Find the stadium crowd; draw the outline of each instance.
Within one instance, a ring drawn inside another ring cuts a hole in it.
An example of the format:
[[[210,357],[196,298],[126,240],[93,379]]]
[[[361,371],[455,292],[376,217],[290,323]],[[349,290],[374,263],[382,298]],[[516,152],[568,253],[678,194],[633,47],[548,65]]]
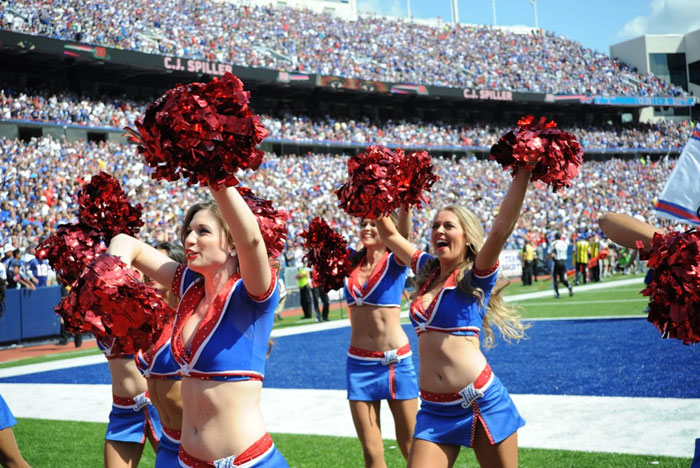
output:
[[[361,16],[355,21],[295,8],[252,7],[213,0],[190,2],[159,0],[131,2],[128,9],[119,0],[7,0],[0,11],[0,28],[8,30],[97,45],[246,66],[404,83],[545,93],[641,96],[687,96],[687,92],[650,74],[639,74],[621,62],[564,37],[545,31],[518,33],[495,27],[445,24],[429,25],[391,18]]]
[[[313,142],[324,141],[363,144],[372,143],[429,146],[450,146],[489,147],[497,141],[498,137],[508,130],[513,122],[482,122],[458,125],[447,122],[416,122],[407,120],[374,122],[366,117],[356,119],[327,116],[315,119],[308,116],[285,114],[280,116],[262,115],[263,122],[271,133],[270,138],[303,142]],[[122,128],[133,125],[134,120],[145,112],[145,104],[127,100],[111,99],[97,100],[68,93],[54,94],[43,92],[34,92],[27,94],[9,89],[0,89],[0,120],[25,120],[99,127]],[[622,148],[669,149],[679,149],[684,145],[691,128],[689,121],[668,120],[650,124],[632,124],[597,126],[579,126],[570,129],[587,149],[618,149]]]
[[[197,191],[182,182],[153,181],[134,145],[108,142],[61,141],[44,137],[27,142],[0,138],[0,151],[7,160],[0,168],[0,245],[24,250],[49,235],[59,224],[75,222],[77,206],[75,196],[82,184],[101,171],[107,171],[119,180],[133,203],[142,203],[144,225],[140,235],[149,242],[174,241],[183,213],[182,209],[198,201]],[[546,237],[556,229],[566,236],[597,231],[596,219],[602,213],[609,211],[638,215],[651,220],[653,199],[660,191],[673,166],[673,160],[663,159],[657,161],[609,159],[603,162],[585,162],[572,187],[554,195],[543,186],[528,193],[523,214],[507,248],[520,248],[528,236]],[[299,260],[303,254],[297,233],[306,228],[313,216],[321,216],[346,237],[352,246],[357,244],[357,222],[338,209],[335,190],[345,181],[347,157],[317,154],[279,156],[269,153],[259,171],[241,174],[241,182],[288,213],[288,248],[285,255],[288,260]],[[470,157],[458,159],[433,159],[434,164],[441,179],[433,188],[432,196],[444,203],[459,203],[472,209],[485,225],[489,225],[510,178],[496,163]],[[416,226],[428,226],[438,207],[430,206],[422,210],[415,210]],[[427,244],[429,232],[414,232],[414,238],[420,244]]]

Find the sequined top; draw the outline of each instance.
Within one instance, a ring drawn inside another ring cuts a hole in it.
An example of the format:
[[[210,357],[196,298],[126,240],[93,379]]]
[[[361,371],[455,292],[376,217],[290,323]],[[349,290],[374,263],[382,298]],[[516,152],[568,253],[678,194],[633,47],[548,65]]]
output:
[[[178,306],[171,343],[172,354],[179,364],[182,376],[218,380],[263,380],[268,343],[274,319],[274,312],[279,300],[279,291],[276,272],[272,270],[270,287],[264,295],[258,297],[250,295],[246,290],[241,277],[237,274],[230,277],[215,298],[195,331],[190,346],[186,349],[182,336],[184,326],[204,296],[204,280],[200,275],[182,265],[175,276],[173,284],[173,293],[182,297]]]
[[[402,294],[404,289],[408,267],[400,263],[393,253],[386,252],[375,267],[367,282],[363,285],[359,283],[358,278],[360,267],[355,268],[350,276],[346,278],[344,288],[345,296],[348,306],[354,306],[369,305],[387,307],[400,307]]]
[[[412,302],[410,309],[410,319],[418,335],[428,331],[434,331],[465,336],[478,336],[481,329],[483,318],[486,312],[491,292],[497,280],[498,263],[487,271],[477,271],[473,269],[465,273],[465,278],[471,274],[471,285],[483,290],[483,300],[480,302],[478,297],[472,295],[466,296],[458,290],[456,281],[457,271],[449,276],[439,293],[435,295],[428,307],[424,307],[422,297],[440,273],[439,267],[434,271],[430,279],[424,284],[416,297]],[[412,263],[412,268],[416,273],[430,260],[435,258],[424,252],[418,251],[414,256]]]

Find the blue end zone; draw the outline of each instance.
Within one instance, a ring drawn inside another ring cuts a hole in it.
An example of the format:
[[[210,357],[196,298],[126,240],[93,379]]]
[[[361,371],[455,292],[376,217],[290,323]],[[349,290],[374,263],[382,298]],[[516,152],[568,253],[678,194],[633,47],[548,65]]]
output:
[[[662,340],[658,331],[644,319],[604,320],[536,321],[528,331],[528,339],[516,344],[509,344],[499,339],[496,347],[485,352],[493,369],[512,394],[545,394],[605,396],[700,398],[700,388],[697,384],[700,359],[700,349],[696,346],[686,346],[676,340]],[[349,327],[333,330],[276,338],[266,370],[265,386],[276,388],[328,389],[345,390],[345,364],[350,335]],[[107,362],[101,364],[0,379],[1,383],[53,383],[110,384]],[[406,324],[405,329],[411,341],[415,365],[419,367],[416,336],[411,327]]]

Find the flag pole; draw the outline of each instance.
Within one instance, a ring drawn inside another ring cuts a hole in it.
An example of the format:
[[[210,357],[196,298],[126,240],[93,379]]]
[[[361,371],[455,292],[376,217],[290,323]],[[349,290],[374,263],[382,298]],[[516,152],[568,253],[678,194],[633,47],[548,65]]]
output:
[[[537,0],[531,0],[531,2],[533,6],[534,11],[535,27],[537,29],[539,29],[538,19],[537,4]]]
[[[407,6],[408,18],[410,22],[411,20],[411,7],[410,0],[407,0]]]
[[[495,27],[497,25],[496,6],[496,0],[491,0],[492,6],[493,23]]]
[[[459,16],[457,0],[451,0],[452,18],[453,24],[456,24],[455,25],[459,23]]]

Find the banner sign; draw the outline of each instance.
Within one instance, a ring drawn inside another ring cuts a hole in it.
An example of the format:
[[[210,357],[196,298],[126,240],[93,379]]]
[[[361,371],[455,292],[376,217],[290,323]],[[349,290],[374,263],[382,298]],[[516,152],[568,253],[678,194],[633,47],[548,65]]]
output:
[[[554,96],[554,102],[561,102],[599,105],[604,106],[639,107],[647,107],[651,106],[658,107],[692,107],[695,103],[695,97],[682,98],[672,97],[652,97],[630,96],[607,96],[579,95],[562,94]]]
[[[499,256],[500,270],[508,278],[520,277],[522,274],[522,264],[520,254],[520,250],[502,250]]]
[[[309,87],[313,86],[381,93],[446,97],[474,101],[490,101],[542,103],[570,102],[595,105],[644,107],[649,106],[674,107],[688,107],[694,105],[695,98],[604,96],[576,95],[560,95],[502,90],[449,87],[386,82],[334,76],[326,76],[261,68],[244,67],[220,62],[165,56],[85,44],[0,30],[0,45],[29,52],[33,51],[125,65],[199,75],[220,76],[227,72],[232,72],[243,80],[250,79],[254,80],[284,83],[296,86]]]
[[[676,220],[695,225],[700,227],[700,220],[696,211],[700,203],[700,185],[697,181],[700,177],[700,123],[697,123],[691,137],[685,146],[654,208],[655,214],[659,217]]]

